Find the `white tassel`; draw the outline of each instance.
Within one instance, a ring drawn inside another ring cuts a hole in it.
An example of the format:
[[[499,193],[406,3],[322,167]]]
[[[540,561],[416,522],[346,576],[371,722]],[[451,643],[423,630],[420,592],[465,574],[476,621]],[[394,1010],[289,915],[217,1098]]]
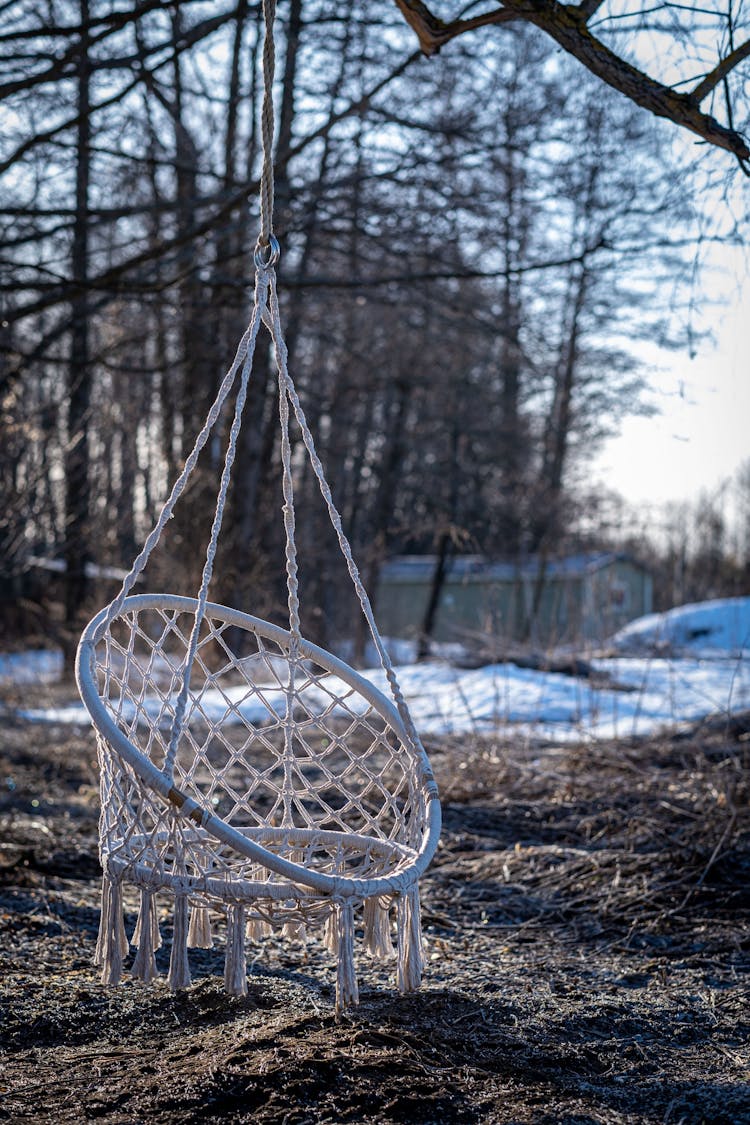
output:
[[[398,941],[397,986],[402,993],[414,992],[420,987],[424,963],[423,956],[419,895],[418,887],[416,883],[410,890],[400,896],[397,903],[398,915],[397,919]]]
[[[236,905],[228,907],[227,918],[227,930],[224,977],[225,990],[231,995],[240,997],[247,995],[247,976],[245,946],[245,912],[243,906]]]
[[[153,980],[157,975],[157,971],[154,953],[154,932],[155,906],[153,902],[153,891],[144,887],[141,891],[140,909],[132,940],[137,946],[137,951],[131,970],[133,976],[146,982]],[[156,926],[156,932],[158,936],[158,920]]]
[[[359,1003],[358,985],[354,960],[354,908],[350,899],[336,905],[336,911],[338,927],[337,973],[335,1009],[337,1014],[346,1008]]]
[[[163,943],[159,925],[159,918],[155,899],[152,903],[151,919],[152,939],[152,947],[154,951],[161,949]]]
[[[111,925],[111,885],[109,877],[105,871],[102,877],[100,904],[100,920],[96,947],[94,957],[94,963],[95,967],[101,967],[104,961],[108,930]]]
[[[253,918],[246,923],[246,935],[249,940],[256,941],[273,933],[273,928],[270,923],[260,918]]]
[[[329,952],[335,955],[338,953],[339,942],[338,935],[338,925],[337,914],[335,905],[332,905],[325,924],[323,935],[323,945]]]
[[[125,929],[122,898],[122,884],[118,881],[116,900],[113,897],[113,903],[117,902],[117,907],[115,920],[117,931],[117,938],[121,960],[123,959],[130,953],[130,944],[127,938]]]
[[[149,888],[142,888],[139,913],[131,939],[131,945],[140,946],[143,928],[145,895],[149,895],[149,904],[147,908],[148,916],[147,924],[150,928],[150,945],[152,952],[160,949],[162,945],[162,940],[159,925],[157,909],[153,890]]]
[[[187,946],[193,948],[212,949],[214,944],[212,934],[210,912],[208,908],[201,906],[192,906],[190,914],[190,921],[187,939]]]
[[[94,962],[102,968],[101,983],[107,985],[117,984],[121,980],[123,959],[129,947],[125,933],[122,908],[122,887],[120,879],[114,879],[105,872],[102,882],[100,930]]]
[[[191,980],[187,951],[188,909],[188,900],[187,895],[178,893],[175,897],[172,945],[169,967],[168,982],[169,987],[172,992],[189,987]]]
[[[364,899],[364,947],[372,957],[380,959],[390,959],[394,954],[390,925],[390,902],[389,898],[381,899],[379,895]]]

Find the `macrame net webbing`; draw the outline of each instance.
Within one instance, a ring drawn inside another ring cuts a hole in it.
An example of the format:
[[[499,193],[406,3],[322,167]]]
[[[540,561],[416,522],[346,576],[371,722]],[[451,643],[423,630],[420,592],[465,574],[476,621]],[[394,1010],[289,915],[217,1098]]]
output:
[[[424,794],[419,785],[419,761],[403,741],[401,722],[361,694],[324,653],[304,644],[296,661],[294,695],[288,693],[291,663],[287,633],[248,617],[213,605],[204,616],[180,747],[172,776],[176,787],[244,835],[315,871],[365,880],[406,870],[418,852],[425,815]],[[98,648],[96,669],[102,700],[118,728],[160,770],[166,762],[176,699],[195,611],[190,598],[147,596],[129,599],[124,614],[113,623]],[[175,847],[172,813],[158,795],[144,788],[136,772],[105,749],[103,757],[102,833],[110,863],[129,870],[144,886],[168,876],[198,887],[216,871],[231,871],[232,891],[278,899],[289,895],[289,879],[268,885],[269,872],[257,862],[236,853],[191,822]],[[241,657],[229,639],[242,629]]]
[[[78,655],[78,684],[97,731],[101,774],[100,848],[104,874],[98,959],[105,982],[119,981],[128,945],[122,922],[122,881],[142,889],[133,974],[149,981],[156,973],[154,954],[160,943],[155,892],[174,895],[173,941],[168,980],[173,989],[190,983],[186,946],[210,944],[217,913],[226,920],[225,986],[234,995],[246,992],[245,940],[260,938],[276,923],[291,937],[304,925],[319,928],[326,944],[337,956],[337,1007],[357,1001],[354,961],[355,907],[363,907],[364,946],[378,957],[392,954],[391,907],[396,904],[397,982],[404,992],[419,986],[422,964],[417,881],[434,853],[439,832],[439,804],[431,771],[377,627],[287,366],[272,258],[256,255],[256,289],[251,321],[182,473],[117,597],[85,629]],[[286,631],[235,610],[209,604],[208,593],[258,332],[263,323],[273,337],[278,373],[289,627]],[[301,634],[289,414],[294,415],[381,662],[390,700],[340,661],[305,641]],[[240,381],[200,589],[195,600],[167,594],[131,596],[130,592],[149,559],[236,382]]]

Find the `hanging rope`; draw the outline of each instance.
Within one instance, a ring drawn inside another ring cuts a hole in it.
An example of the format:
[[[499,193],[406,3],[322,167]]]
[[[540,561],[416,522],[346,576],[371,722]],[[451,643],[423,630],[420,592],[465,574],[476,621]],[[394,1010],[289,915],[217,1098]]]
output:
[[[208,594],[226,503],[250,376],[258,328],[268,297],[268,273],[259,269],[256,282],[256,302],[253,312],[253,324],[254,332],[243,363],[239,390],[235,402],[235,410],[230,432],[213,522],[203,570],[194,622],[189,639],[181,688],[176,705],[169,745],[165,760],[164,772],[172,781],[174,774],[174,765],[183,727],[192,671],[197,649],[201,625],[205,616]]]
[[[280,379],[280,391],[292,406],[319,488],[324,500],[353,584],[395,704],[413,747],[427,761],[425,753],[400,687],[392,663],[377,626],[371,604],[354,559],[352,549],[344,531],[340,514],[337,509],[303,409],[288,368],[288,353],[281,325],[275,271],[271,270],[269,301],[263,315],[264,322],[272,335]],[[290,519],[285,520],[287,536],[287,569],[290,615],[290,631],[299,630],[299,599],[293,510]],[[291,491],[291,461],[288,452],[284,460],[285,477],[289,473],[289,486]],[[428,790],[437,794],[436,784],[430,775]],[[282,425],[289,410],[282,407]]]
[[[264,39],[262,60],[263,70],[263,97],[261,117],[261,135],[263,160],[260,183],[260,232],[255,254],[256,267],[275,265],[279,255],[279,245],[273,234],[274,179],[273,156],[274,121],[273,86],[275,63],[275,50],[273,32],[276,4],[276,0],[263,0]]]

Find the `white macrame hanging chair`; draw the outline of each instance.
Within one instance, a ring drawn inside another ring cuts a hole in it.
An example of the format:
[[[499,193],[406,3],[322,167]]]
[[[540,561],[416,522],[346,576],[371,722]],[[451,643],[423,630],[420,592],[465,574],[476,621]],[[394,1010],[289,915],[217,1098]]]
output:
[[[361,923],[365,950],[377,957],[396,956],[398,988],[409,992],[420,985],[423,963],[417,882],[437,849],[441,809],[432,773],[375,622],[291,376],[280,321],[274,269],[280,249],[271,229],[273,197],[272,145],[273,0],[264,0],[265,31],[261,232],[255,254],[255,292],[250,322],[183,470],[117,597],[86,626],[77,653],[77,684],[96,731],[100,766],[100,855],[103,871],[101,922],[96,957],[105,984],[118,983],[129,946],[123,922],[123,883],[140,888],[140,910],[131,940],[137,949],[130,973],[147,982],[157,976],[155,952],[161,945],[158,894],[172,901],[173,931],[168,982],[173,991],[191,984],[187,947],[212,947],[216,921],[226,936],[224,986],[233,996],[246,994],[246,941],[257,941],[277,926],[287,938],[316,930],[337,959],[336,1009],[359,999],[354,961],[356,927]],[[289,630],[207,599],[255,347],[262,324],[272,337],[278,374]],[[289,414],[293,412],[383,668],[390,698],[337,658],[301,638]],[[200,588],[196,599],[164,593],[130,595],[236,385],[234,413]]]

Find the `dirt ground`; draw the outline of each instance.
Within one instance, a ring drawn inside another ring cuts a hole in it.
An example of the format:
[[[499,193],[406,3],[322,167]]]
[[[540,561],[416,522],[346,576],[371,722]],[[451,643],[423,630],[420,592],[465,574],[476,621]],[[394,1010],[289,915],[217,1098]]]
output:
[[[270,938],[253,949],[248,997],[228,999],[221,986],[223,950],[191,951],[194,986],[181,994],[127,980],[117,988],[103,989],[91,964],[98,922],[97,797],[93,735],[87,730],[30,724],[13,717],[18,698],[5,698],[0,735],[0,1121],[69,1123],[95,1120],[120,1125],[205,1122],[320,1123],[366,1122],[609,1123],[750,1123],[750,1064],[747,1003],[750,962],[750,835],[747,831],[750,736],[742,723],[683,732],[657,740],[582,748],[469,740],[430,745],[444,800],[445,828],[439,855],[422,886],[428,969],[422,992],[403,998],[393,990],[393,970],[359,958],[361,1005],[338,1020],[333,1016],[333,960],[314,939],[295,945]],[[160,965],[167,968],[169,925],[165,903]],[[136,900],[126,899],[131,928]]]

